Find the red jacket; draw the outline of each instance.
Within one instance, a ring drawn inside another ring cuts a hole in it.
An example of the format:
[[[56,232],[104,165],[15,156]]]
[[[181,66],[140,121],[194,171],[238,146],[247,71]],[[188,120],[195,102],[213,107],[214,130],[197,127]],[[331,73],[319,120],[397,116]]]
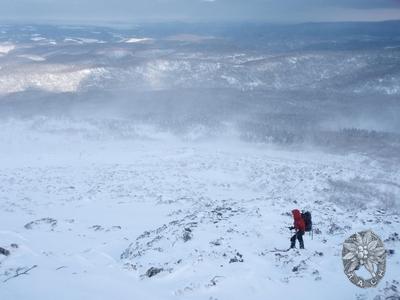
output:
[[[294,209],[293,211],[292,209],[292,213],[294,220],[294,226],[296,230],[301,231],[305,231],[305,224],[300,212],[298,209]]]

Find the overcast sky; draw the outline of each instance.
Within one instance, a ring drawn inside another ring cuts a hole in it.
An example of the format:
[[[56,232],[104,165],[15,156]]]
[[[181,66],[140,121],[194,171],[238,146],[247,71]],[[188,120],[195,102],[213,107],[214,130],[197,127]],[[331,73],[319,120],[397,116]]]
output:
[[[400,19],[400,0],[0,0],[0,19],[5,20],[30,21],[51,21],[92,22],[106,21],[110,22],[180,20],[186,21],[245,20],[283,22],[314,21],[336,21],[349,20],[358,21]]]

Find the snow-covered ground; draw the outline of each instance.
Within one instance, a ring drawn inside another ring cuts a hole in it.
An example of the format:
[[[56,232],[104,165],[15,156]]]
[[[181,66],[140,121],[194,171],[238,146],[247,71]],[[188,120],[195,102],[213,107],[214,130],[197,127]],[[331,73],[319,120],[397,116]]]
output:
[[[100,69],[95,69],[81,68],[77,66],[69,66],[56,64],[56,65],[37,66],[17,67],[8,67],[0,70],[0,95],[11,93],[15,93],[31,89],[37,89],[52,92],[74,92],[78,90],[82,82],[89,77],[104,72]],[[22,56],[25,58],[38,62],[44,61],[45,59],[39,56]]]
[[[0,43],[0,56],[6,55],[7,54],[11,51],[15,49],[15,45],[8,43]]]
[[[1,245],[11,251],[10,257],[0,256],[0,299],[290,299],[385,299],[390,296],[398,297],[400,271],[398,198],[400,194],[400,174],[398,166],[387,167],[366,157],[355,155],[336,155],[310,151],[296,152],[234,142],[190,143],[176,141],[87,141],[77,138],[49,140],[34,136],[16,144],[17,137],[3,135],[0,162],[0,237]],[[342,243],[352,233],[370,228],[385,240],[385,248],[395,250],[394,255],[388,255],[387,274],[377,289],[363,290],[352,285],[345,276],[341,259]],[[276,248],[285,250],[289,244],[291,219],[290,212],[293,207],[312,210],[315,226],[314,237],[305,236],[306,251],[270,252]],[[11,277],[34,267],[24,275]]]

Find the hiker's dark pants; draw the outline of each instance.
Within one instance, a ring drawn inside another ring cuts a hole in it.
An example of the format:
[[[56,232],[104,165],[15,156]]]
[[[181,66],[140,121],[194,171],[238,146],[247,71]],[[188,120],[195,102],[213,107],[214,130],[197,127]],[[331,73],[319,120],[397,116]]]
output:
[[[304,249],[304,244],[303,239],[304,231],[297,231],[295,235],[292,236],[290,240],[291,242],[291,248],[295,248],[296,240],[296,238],[299,242],[301,250],[302,249]]]

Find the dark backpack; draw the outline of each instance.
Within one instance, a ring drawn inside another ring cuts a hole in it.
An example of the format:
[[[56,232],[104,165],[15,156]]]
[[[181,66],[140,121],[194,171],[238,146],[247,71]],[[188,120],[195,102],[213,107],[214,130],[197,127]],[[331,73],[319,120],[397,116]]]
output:
[[[312,220],[311,213],[308,211],[301,213],[301,216],[305,224],[305,231],[308,232],[312,231]]]

